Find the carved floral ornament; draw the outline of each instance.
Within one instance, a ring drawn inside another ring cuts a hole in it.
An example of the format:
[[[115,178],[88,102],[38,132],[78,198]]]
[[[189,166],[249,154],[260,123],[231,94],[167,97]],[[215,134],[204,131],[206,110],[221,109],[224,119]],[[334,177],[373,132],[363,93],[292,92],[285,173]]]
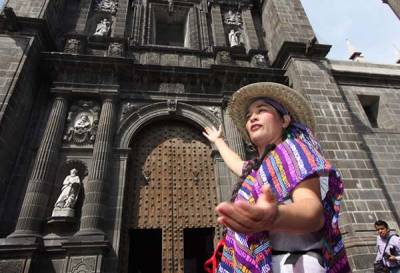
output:
[[[79,145],[90,144],[94,143],[96,137],[98,121],[99,119],[100,106],[94,102],[88,101],[79,101],[71,107],[69,114],[68,112],[66,131],[63,137],[64,142]]]
[[[95,10],[99,11],[108,12],[114,15],[115,13],[116,15],[118,5],[118,1],[108,0],[96,0],[95,5]]]

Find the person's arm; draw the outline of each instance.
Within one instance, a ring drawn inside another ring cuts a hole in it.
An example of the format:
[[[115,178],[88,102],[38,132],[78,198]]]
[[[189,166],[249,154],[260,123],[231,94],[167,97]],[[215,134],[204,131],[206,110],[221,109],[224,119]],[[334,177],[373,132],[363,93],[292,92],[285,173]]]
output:
[[[399,262],[400,260],[400,239],[399,237],[395,235],[396,236],[392,236],[391,241],[393,240],[394,241],[390,243],[393,245],[393,246],[395,250],[395,253],[397,253],[397,255],[390,255],[388,259],[389,260],[392,262]]]
[[[236,152],[229,148],[229,147],[225,142],[222,137],[222,130],[221,125],[218,130],[214,127],[205,127],[203,133],[203,134],[210,142],[214,143],[220,154],[225,163],[232,172],[239,176],[243,175],[242,174],[242,170],[244,162]]]
[[[259,197],[255,205],[248,204],[247,202],[241,201],[234,203],[224,202],[217,206],[216,211],[219,215],[218,222],[228,227],[237,232],[244,233],[252,233],[264,231],[286,231],[292,233],[305,233],[319,231],[323,226],[324,221],[322,204],[320,198],[319,178],[317,177],[302,181],[294,190],[292,195],[293,203],[289,204],[278,204],[271,190],[268,186],[263,186],[263,192]]]

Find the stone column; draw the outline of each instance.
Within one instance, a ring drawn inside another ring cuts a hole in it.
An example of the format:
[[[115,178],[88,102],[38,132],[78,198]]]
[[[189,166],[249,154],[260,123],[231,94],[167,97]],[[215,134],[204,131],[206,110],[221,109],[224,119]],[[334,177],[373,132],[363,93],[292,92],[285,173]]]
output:
[[[57,168],[59,147],[60,147],[64,128],[67,111],[67,100],[63,97],[59,96],[54,99],[52,108],[41,143],[39,148],[28,184],[28,186],[15,230],[9,237],[40,237],[42,224],[44,219],[50,192],[53,188],[54,176],[54,172]]]
[[[226,109],[224,111],[223,121],[224,119],[224,125],[226,136],[227,141],[230,147],[243,159],[245,159],[246,154],[244,144],[242,138],[242,137],[239,132],[229,115]]]
[[[246,154],[244,144],[241,136],[238,130],[234,124],[228,113],[228,112],[225,108],[223,112],[223,114],[224,126],[226,138],[228,144],[230,148],[234,150],[244,161],[246,157]],[[228,171],[230,175],[230,192],[224,197],[229,196],[230,199],[230,194],[234,186],[239,180],[240,178],[235,174],[228,170]]]
[[[109,171],[112,154],[113,124],[115,119],[115,101],[111,98],[105,98],[103,102],[98,128],[96,140],[94,144],[92,162],[90,167],[88,180],[85,186],[85,198],[82,211],[80,230],[76,235],[78,236],[93,235],[104,235],[103,227],[104,199],[107,186],[107,176]]]
[[[251,51],[252,50],[257,50],[260,48],[258,38],[254,24],[250,8],[247,8],[243,10],[242,11],[243,28],[246,34],[246,38],[247,38],[245,42],[247,52]]]

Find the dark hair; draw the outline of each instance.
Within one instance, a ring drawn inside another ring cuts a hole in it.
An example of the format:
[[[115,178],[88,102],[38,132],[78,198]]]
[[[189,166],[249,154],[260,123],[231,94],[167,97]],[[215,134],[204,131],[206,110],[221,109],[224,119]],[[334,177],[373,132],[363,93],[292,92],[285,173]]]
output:
[[[373,224],[376,226],[383,226],[387,229],[389,228],[388,224],[386,224],[388,223],[382,220],[378,220]]]

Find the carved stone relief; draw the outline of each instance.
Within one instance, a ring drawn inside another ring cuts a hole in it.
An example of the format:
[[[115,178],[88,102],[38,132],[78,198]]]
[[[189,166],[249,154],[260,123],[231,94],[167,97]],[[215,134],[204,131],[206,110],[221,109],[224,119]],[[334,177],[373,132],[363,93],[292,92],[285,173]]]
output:
[[[159,91],[164,92],[170,92],[183,94],[185,91],[185,87],[183,83],[168,83],[162,82],[164,83],[160,83],[159,90]]]
[[[15,273],[23,273],[24,271],[25,264],[25,260],[0,260],[0,272]]]
[[[169,99],[167,102],[167,104],[168,112],[172,114],[175,113],[176,113],[178,104],[178,102],[175,98],[175,100]]]
[[[72,106],[69,113],[68,112],[66,131],[64,135],[63,139],[65,143],[70,143],[80,145],[90,144],[94,143],[96,136],[99,117],[100,107],[99,105],[91,101],[79,101]]]
[[[252,66],[257,67],[266,67],[267,65],[266,59],[264,55],[260,54],[255,54],[252,58],[251,62]]]
[[[110,43],[108,50],[108,56],[122,57],[124,53],[124,48],[122,43],[112,42],[114,43]]]
[[[213,106],[208,109],[219,119],[221,119],[221,113],[219,107]]]
[[[117,1],[109,0],[96,0],[95,6],[95,10],[99,11],[108,12],[114,15],[117,11],[118,3]]]
[[[95,273],[96,271],[96,257],[71,257],[70,260],[67,273]]]
[[[121,116],[121,120],[125,119],[129,114],[137,110],[138,108],[138,106],[133,103],[129,102],[126,102],[122,104]]]
[[[232,64],[232,60],[229,52],[225,51],[218,51],[216,55],[216,64]]]
[[[231,10],[226,11],[223,16],[224,22],[226,25],[241,26],[242,24],[242,20],[241,15],[239,11],[234,11],[230,9]]]
[[[79,40],[75,38],[70,38],[68,39],[67,39],[65,44],[64,51],[64,52],[69,53],[77,54],[80,53],[81,44]]]

